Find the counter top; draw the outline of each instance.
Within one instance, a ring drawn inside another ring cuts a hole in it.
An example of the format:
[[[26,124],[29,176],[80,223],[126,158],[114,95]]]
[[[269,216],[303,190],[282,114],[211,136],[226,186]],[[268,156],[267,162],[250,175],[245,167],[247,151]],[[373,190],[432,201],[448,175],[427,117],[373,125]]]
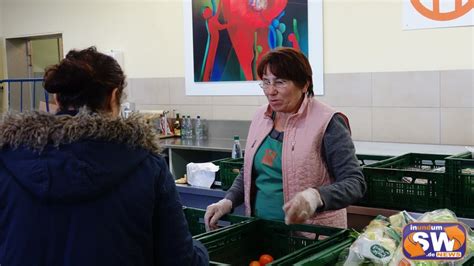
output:
[[[221,189],[215,189],[200,187],[196,187],[186,184],[176,184],[177,189],[179,192],[183,192],[191,194],[207,196],[213,196],[223,198],[225,195],[226,193],[227,192]]]
[[[216,138],[212,139],[206,139],[200,140],[192,139],[186,140],[188,139],[174,138],[169,138],[160,140],[160,145],[164,148],[195,150],[217,151],[226,152],[231,152],[233,144],[233,139],[220,139]],[[243,149],[246,143],[244,140],[239,140]]]
[[[465,146],[445,145],[421,144],[399,143],[377,142],[354,141],[354,146],[355,144],[357,154],[378,155],[388,155],[395,156],[411,152],[419,153],[442,154],[446,154],[450,155],[460,153],[466,151]],[[202,150],[231,152],[233,140],[231,139],[213,139],[195,140],[197,139],[186,140],[179,138],[160,139],[161,147],[168,148],[194,150]],[[246,143],[246,140],[240,140],[243,149]]]
[[[411,152],[418,153],[441,154],[451,155],[456,154],[467,151],[465,146],[446,145],[422,144],[400,143],[374,142],[354,141],[354,146],[355,144],[357,154],[378,155],[387,155],[396,156]]]

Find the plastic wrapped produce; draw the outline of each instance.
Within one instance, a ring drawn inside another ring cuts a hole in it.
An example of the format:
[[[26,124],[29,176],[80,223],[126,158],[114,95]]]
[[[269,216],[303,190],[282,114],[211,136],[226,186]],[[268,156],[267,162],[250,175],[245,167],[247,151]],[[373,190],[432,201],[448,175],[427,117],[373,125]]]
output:
[[[382,216],[378,216],[366,227],[364,231],[350,247],[342,252],[339,257],[338,265],[351,266],[355,265],[364,266],[368,265],[381,266],[441,266],[462,265],[471,259],[474,253],[474,234],[469,227],[464,226],[467,232],[466,239],[466,249],[465,256],[460,260],[455,261],[427,260],[408,260],[403,253],[403,245],[401,245],[403,227],[412,222],[433,223],[457,223],[458,219],[454,213],[447,209],[440,209],[434,211],[425,213],[416,220],[411,217],[407,212],[403,211],[387,218]]]
[[[377,216],[365,229],[364,231],[351,246],[346,260],[343,266],[364,265],[387,265],[391,260],[400,240],[400,236],[396,231],[389,227],[389,219],[383,216]]]

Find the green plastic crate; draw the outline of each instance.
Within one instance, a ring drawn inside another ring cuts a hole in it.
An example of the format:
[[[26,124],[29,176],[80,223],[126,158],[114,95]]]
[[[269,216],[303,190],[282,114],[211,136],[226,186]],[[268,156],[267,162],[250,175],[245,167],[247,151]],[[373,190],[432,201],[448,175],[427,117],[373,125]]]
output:
[[[238,175],[240,171],[240,170],[243,166],[244,160],[243,158],[240,158],[236,159],[231,159],[223,161],[220,164],[220,170],[219,168],[221,182],[221,186],[223,190],[228,190],[232,185],[235,179]]]
[[[313,255],[300,261],[292,264],[298,266],[332,266],[336,264],[342,251],[350,247],[355,240],[355,238],[349,237],[344,240],[338,243],[334,244],[329,243],[324,245],[320,245],[320,246],[314,249]]]
[[[362,167],[362,171],[364,171],[364,168],[368,165],[370,165],[377,162],[388,159],[393,158],[393,156],[377,155],[376,155],[356,154],[357,158],[359,161],[360,166]],[[368,194],[366,193],[362,199],[356,203],[356,205],[363,206],[369,206]]]
[[[216,187],[221,187],[222,183],[220,175],[220,170],[215,173],[215,180],[213,184]],[[218,160],[212,161],[210,162],[217,166],[221,167],[221,163],[230,159],[231,158],[223,158]]]
[[[278,262],[279,265],[333,265],[337,262],[340,252],[344,249],[349,247],[357,238],[358,234],[352,230],[344,230],[332,236],[326,241],[321,241],[304,248],[292,253],[284,258],[281,258]]]
[[[449,155],[419,154],[421,153],[409,153],[372,164],[363,168],[368,188],[367,193],[368,206],[373,207],[378,207],[421,212],[430,211],[440,208],[450,208],[445,203],[446,190],[445,181],[446,176],[445,171],[445,159]]]
[[[188,225],[190,231],[192,235],[196,238],[205,235],[206,233],[205,225],[204,220],[205,210],[187,207],[183,207],[183,211],[185,215]],[[254,218],[243,216],[227,214],[219,220],[218,225],[222,228],[237,224],[243,221],[249,220]],[[212,231],[211,234],[218,231]]]
[[[467,262],[463,263],[463,265],[470,266],[474,265],[474,257],[471,257]]]
[[[280,265],[280,259],[284,260],[294,252],[318,242],[326,241],[330,241],[332,236],[339,233],[342,234],[343,229],[332,228],[328,227],[307,225],[286,225],[282,222],[259,219],[249,221],[245,221],[228,228],[225,228],[213,234],[197,238],[200,241],[205,245],[209,253],[211,265],[248,265],[251,261],[259,259],[260,255],[265,254],[269,254],[276,260],[270,265]],[[306,232],[316,234],[314,239],[305,238],[296,232]],[[320,235],[328,238],[322,240],[318,240]]]
[[[368,165],[384,160],[388,159],[393,158],[393,156],[379,155],[372,155],[360,154],[356,154],[356,156],[359,161],[360,166],[364,166]]]
[[[448,187],[447,198],[453,207],[453,210],[458,216],[463,217],[474,218],[474,161],[470,152],[464,152],[466,153],[457,154],[446,158],[447,169],[451,176],[448,182]]]

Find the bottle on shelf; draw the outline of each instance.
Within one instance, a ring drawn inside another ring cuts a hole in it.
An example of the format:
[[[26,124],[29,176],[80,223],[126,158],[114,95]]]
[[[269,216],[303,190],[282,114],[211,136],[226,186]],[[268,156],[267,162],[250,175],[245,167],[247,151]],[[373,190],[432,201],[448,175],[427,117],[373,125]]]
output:
[[[167,136],[171,135],[172,134],[170,126],[168,122],[167,113],[168,115],[169,111],[164,111],[162,116],[161,117],[161,123],[162,135]]]
[[[193,126],[192,121],[190,116],[189,115],[186,117],[187,123],[186,121],[187,125],[186,139],[192,139],[193,137]]]
[[[204,129],[202,121],[199,115],[198,115],[196,119],[194,127],[195,137],[196,139],[200,140],[204,138]]]
[[[232,149],[232,157],[233,159],[242,158],[242,151],[240,141],[240,137],[238,135],[234,135],[234,141]]]
[[[176,113],[176,119],[173,125],[174,130],[173,128],[174,134],[176,136],[181,136],[181,124],[180,117],[179,113]]]
[[[182,116],[181,133],[181,137],[182,139],[186,139],[187,137],[189,128],[188,125],[186,117],[186,115],[184,115]]]
[[[127,102],[122,105],[123,106],[122,111],[122,117],[126,119],[127,118],[130,116],[132,111],[130,107],[130,103]]]

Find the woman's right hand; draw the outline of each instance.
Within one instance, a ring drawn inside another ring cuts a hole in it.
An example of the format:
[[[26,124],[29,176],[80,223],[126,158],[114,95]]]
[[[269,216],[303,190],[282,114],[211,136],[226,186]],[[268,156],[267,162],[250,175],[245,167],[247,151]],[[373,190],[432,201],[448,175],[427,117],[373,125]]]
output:
[[[227,199],[222,199],[216,203],[209,205],[206,210],[205,216],[204,216],[206,231],[214,230],[218,228],[218,224],[217,223],[220,218],[225,215],[231,212],[232,208],[232,201],[231,201]]]

